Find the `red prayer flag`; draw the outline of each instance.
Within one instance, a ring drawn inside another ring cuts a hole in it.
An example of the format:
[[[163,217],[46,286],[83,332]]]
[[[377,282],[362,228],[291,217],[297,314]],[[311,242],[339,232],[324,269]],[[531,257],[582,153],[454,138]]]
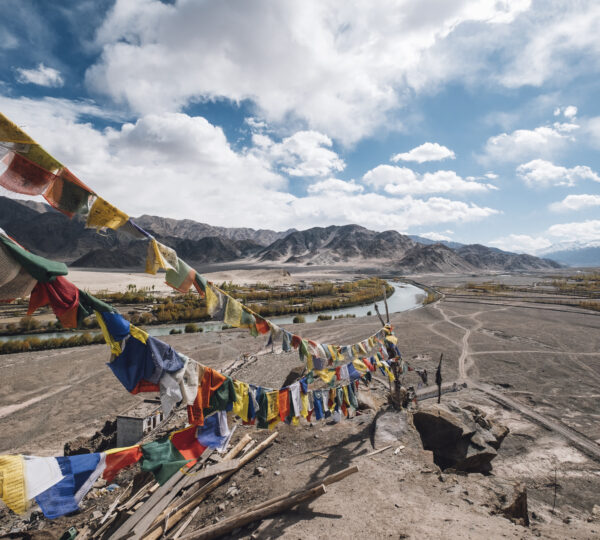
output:
[[[31,161],[14,152],[9,152],[0,161],[7,168],[0,175],[0,185],[10,191],[28,195],[38,195],[43,193],[51,182],[56,178],[55,174],[40,167]]]
[[[206,448],[196,438],[197,426],[191,426],[180,431],[173,433],[170,438],[172,444],[181,454],[185,459],[192,460],[185,465],[190,468],[202,454]]]
[[[46,283],[38,282],[31,293],[27,315],[32,315],[38,308],[49,304],[57,317],[65,328],[77,328],[77,315],[79,304],[79,292],[76,286],[62,276],[57,276],[54,280]]]
[[[108,483],[112,482],[116,475],[123,469],[138,462],[143,456],[140,445],[122,449],[123,450],[105,452],[106,466],[101,477]]]
[[[281,421],[284,422],[287,417],[290,413],[290,405],[289,390],[290,389],[286,388],[279,391],[278,396],[278,401],[279,413]]]

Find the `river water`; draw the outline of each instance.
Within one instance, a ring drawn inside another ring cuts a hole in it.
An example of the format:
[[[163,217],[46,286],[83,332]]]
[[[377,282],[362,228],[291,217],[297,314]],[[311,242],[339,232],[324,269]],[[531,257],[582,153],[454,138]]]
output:
[[[410,310],[420,306],[426,293],[421,289],[413,285],[401,282],[392,281],[388,282],[395,288],[394,292],[387,300],[389,312],[394,313]],[[372,304],[368,304],[332,310],[321,311],[317,313],[302,313],[307,323],[316,321],[319,315],[329,315],[333,316],[353,314],[357,317],[366,316],[369,311],[373,315],[377,315]],[[84,331],[73,331],[71,332],[58,332],[5,336],[0,336],[0,342],[11,340],[23,340],[35,337],[42,340],[60,337],[64,338],[85,333]],[[153,336],[162,336],[170,334],[172,329],[184,331],[185,326],[190,323],[173,323],[166,325],[161,325],[144,327],[145,332]],[[208,321],[194,323],[205,332],[222,330],[223,321]],[[268,318],[278,324],[291,324],[296,314]],[[381,314],[385,316],[385,307],[383,301],[377,303]],[[99,330],[87,331],[91,335],[100,334]]]

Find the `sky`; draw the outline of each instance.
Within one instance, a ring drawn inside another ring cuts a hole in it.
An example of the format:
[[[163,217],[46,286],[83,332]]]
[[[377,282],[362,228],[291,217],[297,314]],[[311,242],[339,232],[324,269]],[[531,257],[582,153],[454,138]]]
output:
[[[355,223],[377,231],[391,229],[432,239],[484,244],[515,252],[539,253],[568,242],[600,244],[600,2],[542,0],[291,0],[277,3],[270,0],[4,0],[0,28],[0,109],[97,193],[132,216],[146,214],[189,219],[220,226],[283,230]]]

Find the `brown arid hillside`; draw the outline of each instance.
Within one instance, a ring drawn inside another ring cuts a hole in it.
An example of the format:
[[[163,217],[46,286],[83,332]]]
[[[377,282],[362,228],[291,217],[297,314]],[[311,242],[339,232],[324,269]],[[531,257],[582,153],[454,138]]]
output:
[[[376,232],[357,225],[316,227],[302,231],[291,230],[280,232],[260,229],[215,227],[190,220],[180,220],[145,215],[133,220],[166,245],[173,248],[187,261],[196,265],[231,263],[261,265],[332,266],[341,265],[406,273],[424,272],[521,271],[560,268],[559,264],[551,260],[511,253],[480,245],[449,247],[441,243],[425,245],[395,231]],[[77,216],[70,220],[46,205],[0,197],[0,227],[27,248],[40,254],[63,261],[74,267],[136,269],[143,268],[146,252],[146,242],[133,240],[122,232],[109,230],[101,233],[85,228],[83,219]]]

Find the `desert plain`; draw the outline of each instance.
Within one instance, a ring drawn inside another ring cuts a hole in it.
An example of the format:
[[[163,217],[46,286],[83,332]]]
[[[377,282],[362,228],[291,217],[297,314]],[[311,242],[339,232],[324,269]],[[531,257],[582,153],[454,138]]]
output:
[[[373,422],[377,415],[372,409],[340,423],[302,422],[298,428],[280,424],[278,442],[258,458],[254,466],[265,468],[259,476],[251,465],[233,477],[241,493],[232,500],[221,487],[203,505],[196,519],[203,524],[356,463],[360,472],[329,488],[325,496],[235,534],[235,538],[322,538],[353,536],[357,538],[600,538],[600,312],[502,297],[466,298],[462,295],[445,294],[436,302],[390,316],[404,358],[411,366],[427,368],[430,384],[442,352],[444,383],[458,382],[467,384],[461,391],[444,394],[441,401],[476,406],[494,420],[507,426],[510,432],[499,449],[490,475],[446,473],[437,468],[414,432],[388,450],[371,456],[374,447]],[[80,347],[0,356],[0,452],[62,456],[64,442],[92,435],[108,421],[134,407],[143,397],[128,394],[106,366],[110,354],[104,345]],[[254,338],[244,331],[234,329],[216,332],[167,336],[163,339],[181,352],[209,366],[223,370],[245,354],[253,360],[238,367],[235,376],[244,381],[277,387],[300,362],[296,354],[257,354],[265,347],[265,338]],[[351,343],[364,339],[382,327],[376,316],[289,325],[293,332],[317,341]],[[520,483],[526,487],[531,526],[518,525],[494,511],[499,499]],[[256,281],[310,279],[311,273],[264,269],[261,276],[226,267],[211,279]],[[148,278],[144,275],[84,272],[70,274],[75,283],[87,277],[89,290],[109,289]],[[412,280],[435,288],[461,285],[477,277],[456,275],[411,275]],[[34,533],[33,537],[50,538],[80,518],[65,516]],[[371,386],[372,399],[380,407],[385,407],[386,381],[380,377]],[[502,277],[513,282],[531,283],[540,277],[532,274]],[[260,441],[267,435],[250,426],[238,426],[238,435],[247,431]],[[419,378],[410,371],[406,383],[417,385]],[[4,512],[0,527],[12,519]],[[149,278],[157,286],[162,280]]]

